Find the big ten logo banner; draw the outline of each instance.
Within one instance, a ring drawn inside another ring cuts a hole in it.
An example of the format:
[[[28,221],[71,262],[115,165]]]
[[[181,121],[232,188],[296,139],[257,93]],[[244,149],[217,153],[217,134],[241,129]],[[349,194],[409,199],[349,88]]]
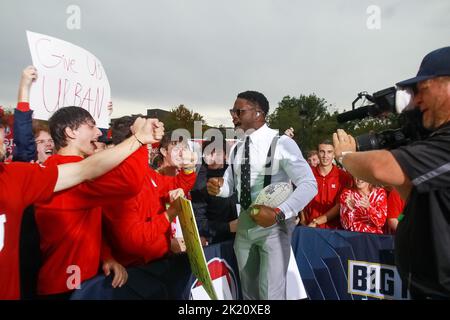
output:
[[[30,97],[30,103],[34,111],[34,118],[46,120],[58,109],[67,106],[78,106],[87,110],[93,117],[98,127],[103,128],[109,128],[109,116],[107,108],[110,98],[110,86],[104,69],[100,61],[92,54],[84,49],[65,41],[44,35],[27,31],[28,42],[33,63],[38,71],[38,80],[31,86]]]
[[[351,294],[381,299],[409,299],[409,294],[405,285],[403,284],[401,279],[395,266],[359,261],[348,260],[348,292]]]

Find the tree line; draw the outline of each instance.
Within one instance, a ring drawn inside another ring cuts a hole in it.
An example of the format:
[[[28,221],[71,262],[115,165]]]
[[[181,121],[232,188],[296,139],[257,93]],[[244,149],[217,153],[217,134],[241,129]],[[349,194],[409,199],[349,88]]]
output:
[[[385,130],[399,127],[399,122],[398,115],[394,114],[389,114],[381,118],[372,118],[368,117],[361,120],[350,121],[345,123],[338,123],[337,120],[338,111],[324,99],[319,97],[314,94],[304,95],[302,94],[297,97],[285,96],[275,109],[269,114],[267,120],[270,127],[275,129],[279,129],[280,133],[291,127],[294,129],[295,134],[294,139],[304,153],[310,150],[314,150],[320,142],[332,139],[332,134],[339,128],[343,129],[354,136],[356,136],[373,131],[378,132]],[[193,136],[194,132],[194,121],[201,121],[203,132],[212,127],[207,124],[202,115],[189,109],[184,104],[171,109],[167,117],[163,120],[167,131],[179,128],[186,128]],[[219,126],[219,129],[225,129],[225,126]]]

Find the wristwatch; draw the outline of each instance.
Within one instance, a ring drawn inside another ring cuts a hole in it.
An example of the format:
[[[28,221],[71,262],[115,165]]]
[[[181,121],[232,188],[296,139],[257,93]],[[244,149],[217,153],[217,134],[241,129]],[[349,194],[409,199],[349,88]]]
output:
[[[276,223],[279,224],[279,225],[284,223],[286,218],[285,213],[280,209],[278,208],[276,208],[274,209],[276,214],[275,217]]]

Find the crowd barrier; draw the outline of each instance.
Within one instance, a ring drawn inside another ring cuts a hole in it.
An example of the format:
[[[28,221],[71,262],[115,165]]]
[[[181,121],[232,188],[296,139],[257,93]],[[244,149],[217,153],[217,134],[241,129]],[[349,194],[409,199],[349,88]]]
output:
[[[292,243],[293,251],[309,300],[351,300],[374,299],[408,299],[408,293],[399,276],[394,263],[394,249],[393,236],[356,233],[344,231],[326,230],[302,227],[297,227],[293,234]],[[188,258],[185,254],[179,254],[138,267],[128,269],[130,279],[122,288],[112,289],[110,277],[99,276],[83,283],[80,289],[74,292],[71,299],[166,299],[183,300],[207,298],[206,292],[190,270]],[[242,298],[238,272],[232,240],[204,247],[205,255],[214,285],[220,298],[237,300]]]
[[[394,237],[390,235],[381,235],[343,231],[300,227],[295,230],[292,241],[292,245],[301,276],[309,298],[313,300],[342,300],[383,299],[408,299],[408,293],[400,278],[395,266],[394,249]]]

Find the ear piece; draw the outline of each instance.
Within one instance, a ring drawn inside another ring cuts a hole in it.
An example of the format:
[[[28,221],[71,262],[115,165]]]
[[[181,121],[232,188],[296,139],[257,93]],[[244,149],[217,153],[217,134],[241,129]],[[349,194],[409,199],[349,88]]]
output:
[[[256,115],[259,116],[260,114],[260,112],[257,112]]]

